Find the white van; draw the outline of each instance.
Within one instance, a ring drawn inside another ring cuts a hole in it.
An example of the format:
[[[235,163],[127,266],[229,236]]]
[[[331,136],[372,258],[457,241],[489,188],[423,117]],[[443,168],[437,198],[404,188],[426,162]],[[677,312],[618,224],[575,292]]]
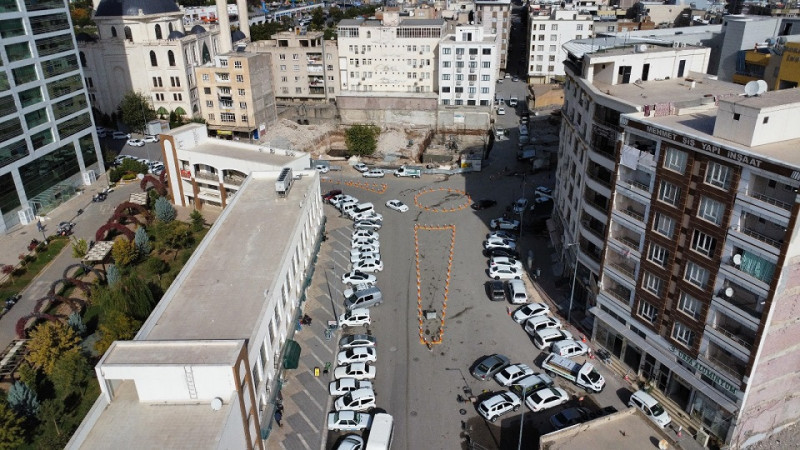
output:
[[[575,340],[567,339],[558,341],[551,343],[551,352],[563,357],[574,357],[583,355],[588,353],[588,347],[585,343]]]
[[[513,279],[515,280],[509,280],[507,285],[509,298],[512,304],[523,304],[528,302],[528,298],[524,282],[521,280]]]
[[[345,203],[341,204],[340,209],[342,214],[348,214],[349,216],[349,211],[350,211],[358,206],[358,203],[354,202],[348,202],[350,203]]]
[[[550,347],[552,343],[563,340],[572,339],[573,335],[567,330],[554,329],[543,329],[536,332],[534,336],[534,345],[540,350]]]
[[[391,446],[393,438],[393,418],[390,414],[380,413],[374,415],[370,429],[366,445],[365,450],[388,450]]]
[[[647,417],[660,427],[663,428],[670,424],[671,418],[662,405],[646,392],[639,390],[632,395],[627,405],[631,407],[636,407],[642,411]]]
[[[353,208],[347,211],[350,218],[356,217],[354,216],[365,213],[370,211],[374,211],[374,205],[370,202],[366,202],[357,205]]]

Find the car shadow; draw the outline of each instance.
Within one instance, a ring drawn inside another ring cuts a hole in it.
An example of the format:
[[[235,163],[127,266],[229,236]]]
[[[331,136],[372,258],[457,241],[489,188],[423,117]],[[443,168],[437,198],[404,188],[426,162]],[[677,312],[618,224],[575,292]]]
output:
[[[630,389],[623,387],[618,389],[617,389],[616,393],[619,400],[623,402],[622,403],[627,405],[628,402],[633,393]]]

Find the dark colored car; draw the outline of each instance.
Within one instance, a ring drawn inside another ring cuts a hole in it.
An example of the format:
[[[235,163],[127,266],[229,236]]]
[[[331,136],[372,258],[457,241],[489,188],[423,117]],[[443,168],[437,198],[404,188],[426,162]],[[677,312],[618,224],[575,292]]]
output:
[[[506,301],[505,287],[505,283],[501,281],[488,281],[485,283],[485,287],[488,298],[492,301]]]
[[[342,191],[338,189],[335,189],[323,194],[322,198],[326,201],[328,201],[333,197],[337,195],[342,194]]]
[[[513,250],[506,248],[492,248],[483,250],[483,255],[487,257],[502,256],[514,258],[519,260],[519,253]]]
[[[499,354],[493,354],[482,359],[473,369],[471,373],[476,379],[483,381],[490,379],[498,372],[510,364],[510,360],[505,355]]]
[[[550,417],[550,422],[554,429],[558,430],[572,426],[590,420],[591,414],[587,408],[579,407],[572,407],[564,410]]]
[[[493,200],[489,199],[482,199],[475,202],[470,206],[474,210],[481,210],[489,208],[495,205],[496,205],[497,202]]]

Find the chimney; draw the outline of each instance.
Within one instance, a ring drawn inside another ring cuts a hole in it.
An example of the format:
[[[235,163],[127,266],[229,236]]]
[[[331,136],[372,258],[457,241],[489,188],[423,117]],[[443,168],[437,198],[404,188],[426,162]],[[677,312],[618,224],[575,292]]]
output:
[[[218,54],[224,54],[232,51],[232,46],[229,16],[227,10],[227,5],[226,0],[216,0],[218,23],[219,23],[220,31]]]
[[[247,0],[237,0],[237,5],[239,20],[239,30],[247,36],[248,40],[250,39],[249,18],[249,11],[248,7]]]

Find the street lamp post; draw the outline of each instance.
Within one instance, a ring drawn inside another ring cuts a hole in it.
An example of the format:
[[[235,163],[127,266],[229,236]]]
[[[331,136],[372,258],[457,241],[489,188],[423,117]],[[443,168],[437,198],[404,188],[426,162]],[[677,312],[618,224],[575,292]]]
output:
[[[572,278],[570,295],[568,313],[567,322],[571,324],[571,312],[573,304],[575,288],[576,277],[578,264],[577,252],[575,252],[575,256],[573,274]],[[565,249],[578,245],[578,241],[565,246]]]
[[[518,441],[518,446],[517,450],[521,450],[524,422],[525,408],[526,406],[525,401],[527,396],[526,393],[526,389],[518,384],[513,384],[513,386],[518,386],[522,387],[522,395],[521,404],[522,412],[520,420],[520,429]]]

